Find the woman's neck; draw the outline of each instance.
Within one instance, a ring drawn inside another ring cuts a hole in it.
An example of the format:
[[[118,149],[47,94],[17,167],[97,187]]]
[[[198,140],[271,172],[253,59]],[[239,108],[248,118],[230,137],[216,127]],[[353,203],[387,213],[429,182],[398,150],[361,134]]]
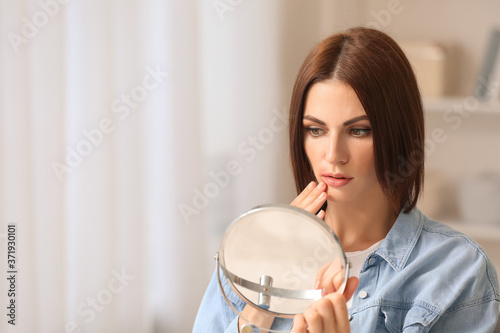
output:
[[[397,218],[397,214],[391,207],[388,201],[384,199],[382,200],[374,200],[361,204],[340,203],[332,201],[328,201],[325,218],[325,222],[330,226],[337,236],[346,252],[360,251],[366,249],[377,242],[385,238],[387,234],[392,227]]]

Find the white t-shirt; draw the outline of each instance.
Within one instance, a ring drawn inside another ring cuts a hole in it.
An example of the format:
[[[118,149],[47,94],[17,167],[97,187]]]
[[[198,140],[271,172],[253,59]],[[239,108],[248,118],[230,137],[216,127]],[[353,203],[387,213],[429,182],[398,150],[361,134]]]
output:
[[[359,277],[360,272],[364,262],[370,254],[377,250],[383,241],[383,239],[364,250],[352,252],[346,252],[347,260],[351,262],[351,267],[349,271],[349,277]],[[348,308],[350,308],[352,304],[352,297],[347,303]]]

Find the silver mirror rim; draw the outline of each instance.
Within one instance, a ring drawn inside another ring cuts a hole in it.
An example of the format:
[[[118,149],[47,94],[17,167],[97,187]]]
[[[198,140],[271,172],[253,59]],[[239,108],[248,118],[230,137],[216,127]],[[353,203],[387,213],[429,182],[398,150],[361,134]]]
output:
[[[346,271],[344,281],[339,292],[344,293],[348,278],[349,278],[349,272],[350,264],[347,259],[345,253],[337,236],[326,223],[315,215],[300,208],[284,204],[268,204],[257,206],[236,218],[230,225],[226,231],[233,227],[238,220],[247,215],[255,213],[255,212],[271,208],[276,208],[290,211],[294,211],[310,218],[317,222],[328,234],[332,236],[339,245],[345,263]],[[224,247],[226,239],[224,236],[219,251],[216,255],[218,282],[222,293],[226,301],[237,315],[240,316],[240,313],[234,308],[224,292],[222,286],[220,279],[219,267],[222,269],[228,283],[232,290],[247,304],[262,311],[266,311],[278,316],[286,318],[293,318],[295,314],[280,313],[271,310],[267,310],[259,307],[245,297],[234,284],[233,280],[230,277],[235,275],[227,270],[224,259]],[[289,332],[287,331],[278,331],[268,330],[268,332]],[[249,321],[244,318],[243,319],[251,324]]]

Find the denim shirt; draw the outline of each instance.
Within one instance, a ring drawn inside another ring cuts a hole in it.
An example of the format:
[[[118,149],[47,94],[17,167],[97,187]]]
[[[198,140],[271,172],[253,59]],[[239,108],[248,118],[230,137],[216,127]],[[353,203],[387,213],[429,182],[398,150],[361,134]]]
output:
[[[500,295],[496,271],[483,249],[468,237],[428,218],[416,208],[407,214],[401,213],[380,247],[367,258],[363,265],[359,278],[359,286],[353,296],[353,303],[349,311],[351,322],[351,332],[367,333],[372,332],[493,332],[499,313]],[[214,274],[201,304],[193,329],[193,333],[238,333],[237,316],[226,303],[219,289],[216,273]],[[234,307],[241,312],[245,304],[232,290],[221,274],[223,289]],[[279,330],[291,330],[293,323],[292,319],[275,319],[272,329]]]

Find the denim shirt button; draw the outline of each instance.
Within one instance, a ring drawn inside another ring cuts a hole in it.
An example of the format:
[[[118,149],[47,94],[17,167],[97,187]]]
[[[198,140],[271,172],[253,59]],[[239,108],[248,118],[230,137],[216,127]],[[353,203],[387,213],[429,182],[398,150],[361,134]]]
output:
[[[365,299],[368,295],[368,294],[365,290],[361,290],[358,294],[358,297],[362,299]]]
[[[370,257],[368,261],[368,264],[372,266],[376,263],[376,259],[374,257]]]

